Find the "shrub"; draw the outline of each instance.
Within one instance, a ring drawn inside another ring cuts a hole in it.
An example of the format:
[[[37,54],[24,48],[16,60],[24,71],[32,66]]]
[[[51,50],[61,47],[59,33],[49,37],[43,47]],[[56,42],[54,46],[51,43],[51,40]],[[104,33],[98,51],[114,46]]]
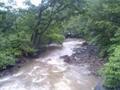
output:
[[[105,65],[103,73],[104,77],[105,82],[104,80],[105,84],[103,84],[107,87],[112,88],[120,87],[120,45],[118,45],[117,47],[116,45],[114,52],[110,55],[109,60],[110,61],[106,64]]]
[[[0,71],[2,69],[6,69],[7,66],[14,65],[16,60],[16,58],[12,55],[9,54],[8,56],[8,53],[6,53],[3,51],[4,52],[0,52]]]

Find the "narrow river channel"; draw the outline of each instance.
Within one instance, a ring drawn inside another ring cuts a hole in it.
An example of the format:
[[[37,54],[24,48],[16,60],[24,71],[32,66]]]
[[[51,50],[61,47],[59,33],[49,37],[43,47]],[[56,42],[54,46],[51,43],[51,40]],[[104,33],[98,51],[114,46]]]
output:
[[[87,65],[75,66],[77,65],[72,65],[65,63],[63,59],[59,58],[62,56],[67,55],[71,55],[74,53],[73,49],[77,47],[84,42],[82,41],[84,40],[70,39],[69,40],[65,40],[63,44],[63,47],[56,47],[51,45],[46,52],[43,53],[40,57],[36,59],[31,61],[32,62],[27,63],[15,73],[12,75],[10,75],[0,78],[0,90],[93,90],[94,86],[95,87],[97,80],[98,79],[94,76],[89,73],[91,73],[88,69]]]

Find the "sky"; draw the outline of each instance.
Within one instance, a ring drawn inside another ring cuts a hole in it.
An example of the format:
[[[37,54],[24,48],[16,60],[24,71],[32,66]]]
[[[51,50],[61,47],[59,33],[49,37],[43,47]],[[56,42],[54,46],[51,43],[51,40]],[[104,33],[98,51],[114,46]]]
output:
[[[15,0],[18,7],[22,7],[23,6],[23,2],[26,0]],[[36,5],[39,5],[39,2],[42,0],[31,0],[32,3]]]
[[[13,0],[15,1],[17,6],[14,7],[18,8],[24,8],[25,7],[23,3],[25,0]],[[41,0],[31,0],[32,3],[37,6],[40,4]],[[6,3],[8,0],[0,0],[0,2],[2,2]]]

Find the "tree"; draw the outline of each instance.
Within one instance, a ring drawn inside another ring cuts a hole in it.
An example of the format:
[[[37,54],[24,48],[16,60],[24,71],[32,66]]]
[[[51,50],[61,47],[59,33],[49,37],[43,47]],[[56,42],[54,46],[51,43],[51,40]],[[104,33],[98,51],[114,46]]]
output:
[[[108,61],[109,62],[105,65],[102,75],[103,73],[104,82],[104,86],[110,88],[114,89],[120,87],[120,77],[119,79],[120,73],[119,75],[120,70],[119,66],[120,62],[119,58],[120,58],[119,50],[120,42],[119,43],[120,39],[119,37],[120,33],[120,1],[118,0],[94,0],[92,1],[88,0],[88,12],[86,14],[88,17],[88,22],[86,22],[87,27],[86,30],[87,31],[86,35],[87,37],[90,36],[91,38],[89,39],[90,41],[98,46],[99,46],[100,50],[100,56],[107,57]]]
[[[82,0],[42,0],[42,2],[40,6],[36,6],[34,5],[28,0],[29,1],[25,2],[27,4],[28,8],[24,9],[16,9],[10,6],[6,6],[5,4],[0,3],[0,27],[0,69],[4,69],[8,67],[6,66],[13,65],[16,63],[18,57],[22,56],[26,56],[30,55],[36,51],[39,50],[40,47],[44,45],[52,42],[61,43],[64,39],[64,37],[62,31],[62,23],[67,20],[72,16],[77,15],[81,12],[83,12],[82,8],[77,7],[82,5],[81,1],[84,1]],[[13,0],[9,3],[11,3],[15,1]]]
[[[80,1],[79,0],[73,1],[75,0],[43,0],[40,6],[38,16],[37,18],[38,20],[35,26],[35,28],[33,32],[31,40],[32,40],[33,45],[35,48],[39,48],[39,45],[41,45],[41,39],[44,34],[48,32],[46,31],[49,31],[51,27],[57,25],[55,24],[59,24],[57,26],[66,20],[70,19],[69,18],[69,17],[79,14],[81,11],[82,10],[77,7],[80,3]]]

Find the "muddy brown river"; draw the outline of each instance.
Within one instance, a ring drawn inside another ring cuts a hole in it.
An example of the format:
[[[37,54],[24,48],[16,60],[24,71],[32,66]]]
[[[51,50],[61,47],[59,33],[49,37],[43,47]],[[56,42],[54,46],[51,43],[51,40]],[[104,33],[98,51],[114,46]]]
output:
[[[74,53],[73,49],[77,47],[84,42],[82,41],[84,40],[71,39],[67,39],[69,40],[65,40],[62,47],[53,45],[50,46],[47,51],[43,53],[40,57],[36,59],[31,61],[32,62],[27,63],[15,73],[12,75],[10,75],[0,78],[0,90],[93,90],[96,84],[97,80],[97,78],[91,74],[91,73],[88,68],[88,65],[84,64],[79,66],[73,65],[68,64],[64,62],[64,60],[59,57],[66,55],[71,55]]]

